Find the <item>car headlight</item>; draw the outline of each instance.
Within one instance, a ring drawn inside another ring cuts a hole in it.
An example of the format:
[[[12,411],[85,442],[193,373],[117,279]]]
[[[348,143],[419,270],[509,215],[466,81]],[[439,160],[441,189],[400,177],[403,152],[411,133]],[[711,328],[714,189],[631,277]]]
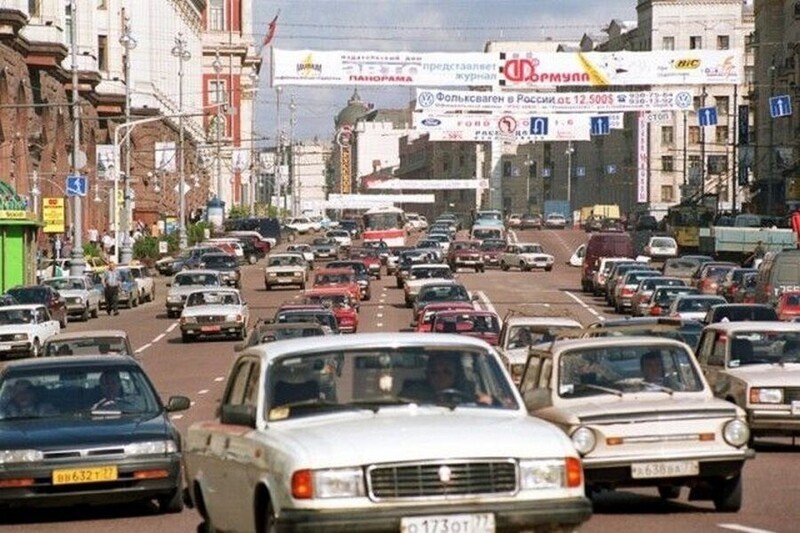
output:
[[[197,323],[197,321],[196,317],[192,316],[187,316],[185,317],[181,317],[181,323],[186,324],[192,324]]]
[[[559,460],[523,460],[519,462],[520,480],[520,489],[538,489],[561,488],[564,484],[564,462]]]
[[[42,452],[38,450],[28,449],[23,449],[21,450],[0,450],[0,464],[5,465],[19,463],[29,463],[41,461],[43,458]]]
[[[783,403],[783,389],[779,388],[754,388],[756,387],[750,389],[749,399],[750,397],[750,403],[779,404]]]
[[[295,277],[301,277],[302,275],[302,273],[300,272],[294,272],[293,275]]]
[[[750,431],[748,426],[743,420],[735,419],[726,423],[723,429],[723,437],[726,442],[732,446],[739,447],[743,446],[749,441],[750,435]]]
[[[229,314],[225,316],[225,322],[239,322],[242,320],[242,316],[238,314]]]
[[[173,303],[177,303],[181,301],[181,297],[176,295],[169,295],[171,296],[167,296],[167,302]]]
[[[305,478],[308,491],[306,498],[330,498],[361,497],[365,495],[364,475],[360,468],[343,468],[339,469],[312,471],[303,471],[295,472],[292,477],[292,490],[295,497],[302,496],[302,490],[297,494],[296,480],[299,481]]]
[[[177,452],[177,444],[172,440],[163,440],[161,441],[148,441],[133,443],[124,446],[124,453],[126,456],[149,455],[160,455]]]
[[[13,335],[13,340],[18,341],[23,341],[28,340],[28,335],[25,333],[18,333]]]
[[[582,426],[572,433],[571,437],[573,444],[578,452],[582,455],[585,455],[589,453],[595,448],[597,439],[594,431],[587,427]]]

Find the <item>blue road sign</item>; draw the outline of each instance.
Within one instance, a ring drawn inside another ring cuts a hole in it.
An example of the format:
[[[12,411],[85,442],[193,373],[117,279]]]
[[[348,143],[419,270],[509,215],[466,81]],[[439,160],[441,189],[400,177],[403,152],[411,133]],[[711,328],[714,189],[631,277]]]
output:
[[[608,164],[606,168],[607,174],[615,174],[617,169],[616,165],[612,164]]]
[[[531,119],[530,133],[533,135],[547,135],[548,133],[549,121],[548,117],[537,116],[533,116]]]
[[[591,135],[610,135],[610,120],[608,116],[591,116],[590,119],[590,131]]]
[[[550,168],[546,167],[542,168],[542,177],[549,177],[551,176],[551,172]]]
[[[78,175],[67,176],[66,191],[68,196],[78,196],[85,197],[87,193],[87,177]]]
[[[770,112],[772,118],[777,118],[792,115],[791,100],[788,95],[780,95],[769,98]]]
[[[698,118],[700,126],[715,126],[718,122],[718,118],[717,111],[716,107],[703,107],[698,109]]]
[[[586,174],[586,167],[584,166],[577,166],[576,168],[575,175],[578,177],[584,177]]]

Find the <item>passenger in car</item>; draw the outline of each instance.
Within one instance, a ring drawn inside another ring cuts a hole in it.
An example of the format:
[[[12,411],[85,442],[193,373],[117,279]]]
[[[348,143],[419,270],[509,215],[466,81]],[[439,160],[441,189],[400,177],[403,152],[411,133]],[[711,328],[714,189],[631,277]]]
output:
[[[455,357],[445,356],[429,357],[426,369],[426,378],[422,380],[405,380],[400,397],[416,400],[425,403],[436,403],[444,401],[469,402],[491,405],[493,400],[488,394],[476,392],[474,385],[468,381],[464,375],[462,366]]]

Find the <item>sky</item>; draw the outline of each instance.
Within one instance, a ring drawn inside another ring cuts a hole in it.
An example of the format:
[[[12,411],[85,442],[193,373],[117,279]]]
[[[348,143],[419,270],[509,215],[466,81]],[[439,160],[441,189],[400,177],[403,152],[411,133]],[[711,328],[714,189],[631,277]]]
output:
[[[286,49],[369,51],[459,52],[481,52],[487,41],[552,39],[559,42],[577,42],[586,33],[598,34],[612,19],[636,20],[636,0],[252,0],[254,11],[253,40],[259,50],[269,22],[279,15],[271,46]],[[354,88],[284,86],[281,97],[281,130],[289,132],[289,102],[294,97],[295,111],[294,140],[309,141],[316,137],[325,140],[333,139],[334,117],[345,106]],[[276,91],[270,84],[269,50],[264,50],[256,109],[256,138],[266,139],[259,146],[272,146],[279,130],[276,123]],[[379,108],[404,108],[414,96],[410,88],[362,87],[357,88],[362,100]]]

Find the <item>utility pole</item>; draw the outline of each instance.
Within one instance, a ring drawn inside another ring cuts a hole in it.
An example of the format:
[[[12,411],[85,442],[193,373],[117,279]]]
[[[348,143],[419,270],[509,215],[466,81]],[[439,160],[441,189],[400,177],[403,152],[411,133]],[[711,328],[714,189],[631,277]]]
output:
[[[187,48],[187,41],[183,38],[183,34],[179,32],[175,38],[171,54],[179,60],[179,68],[178,72],[179,82],[179,149],[180,153],[179,166],[179,223],[178,227],[179,233],[179,249],[183,250],[188,247],[188,241],[186,229],[185,168],[185,156],[184,152],[185,138],[183,108],[184,78],[184,63],[191,58],[191,54]]]
[[[282,87],[278,86],[276,89],[276,146],[275,169],[275,187],[278,192],[278,198],[282,194],[284,195],[283,202],[284,217],[285,215],[286,208],[285,187],[281,184],[282,148],[282,137],[280,115],[280,111],[281,107],[280,100],[282,92]]]
[[[570,210],[570,214],[572,213],[571,194],[572,168],[572,156],[574,152],[574,149],[572,145],[572,140],[568,141],[568,146],[566,150],[567,160],[567,199]]]
[[[299,201],[300,203],[299,188],[296,182],[294,163],[295,158],[294,141],[294,133],[296,105],[293,94],[290,98],[290,103],[289,107],[290,111],[289,134],[289,152],[288,156],[289,184],[291,189],[292,201],[292,216],[299,216]]]
[[[705,196],[706,165],[705,144],[705,126],[700,125],[701,145],[701,170],[700,174],[701,194],[701,198]],[[707,95],[705,85],[702,86],[701,101],[701,108],[705,107]]]
[[[765,214],[770,215],[773,213],[773,179],[775,159],[774,128],[775,120],[770,118],[769,127],[768,165],[767,188],[767,208]],[[771,67],[770,68],[770,90],[768,98],[764,100],[768,102],[769,98],[774,96],[775,88],[775,59],[773,55]]]
[[[216,195],[218,200],[222,202],[222,188],[223,184],[222,173],[222,161],[221,148],[222,140],[221,136],[224,122],[223,106],[221,104],[217,109],[216,140],[216,153],[217,157],[216,166]],[[219,48],[216,51],[216,57],[212,65],[212,67],[216,75],[216,83],[218,104],[227,98],[227,91],[222,90],[221,80],[220,76],[223,68],[219,55]]]
[[[124,198],[122,221],[122,241],[120,259],[121,264],[128,264],[132,259],[131,225],[132,214],[130,181],[131,177],[131,136],[127,135],[125,142],[125,151],[126,155],[123,200]],[[130,18],[124,13],[123,33],[119,40],[125,50],[124,63],[125,89],[125,122],[130,124],[131,118],[131,51],[136,48],[138,42],[131,36]],[[116,236],[119,237],[119,229]]]
[[[255,126],[256,122],[255,115],[255,104],[258,91],[259,77],[254,66],[249,74],[251,82],[251,103],[250,148],[250,171],[248,191],[248,205],[250,214],[254,216],[255,197],[257,190],[257,180],[259,161],[255,149]]]
[[[72,171],[74,176],[79,175],[80,137],[80,111],[77,42],[78,23],[77,10],[77,0],[71,0],[70,5],[72,22],[71,27],[72,91],[73,132]],[[82,240],[83,229],[82,224],[82,198],[76,194],[73,198],[73,243],[70,267],[70,276],[84,276],[85,264]]]

